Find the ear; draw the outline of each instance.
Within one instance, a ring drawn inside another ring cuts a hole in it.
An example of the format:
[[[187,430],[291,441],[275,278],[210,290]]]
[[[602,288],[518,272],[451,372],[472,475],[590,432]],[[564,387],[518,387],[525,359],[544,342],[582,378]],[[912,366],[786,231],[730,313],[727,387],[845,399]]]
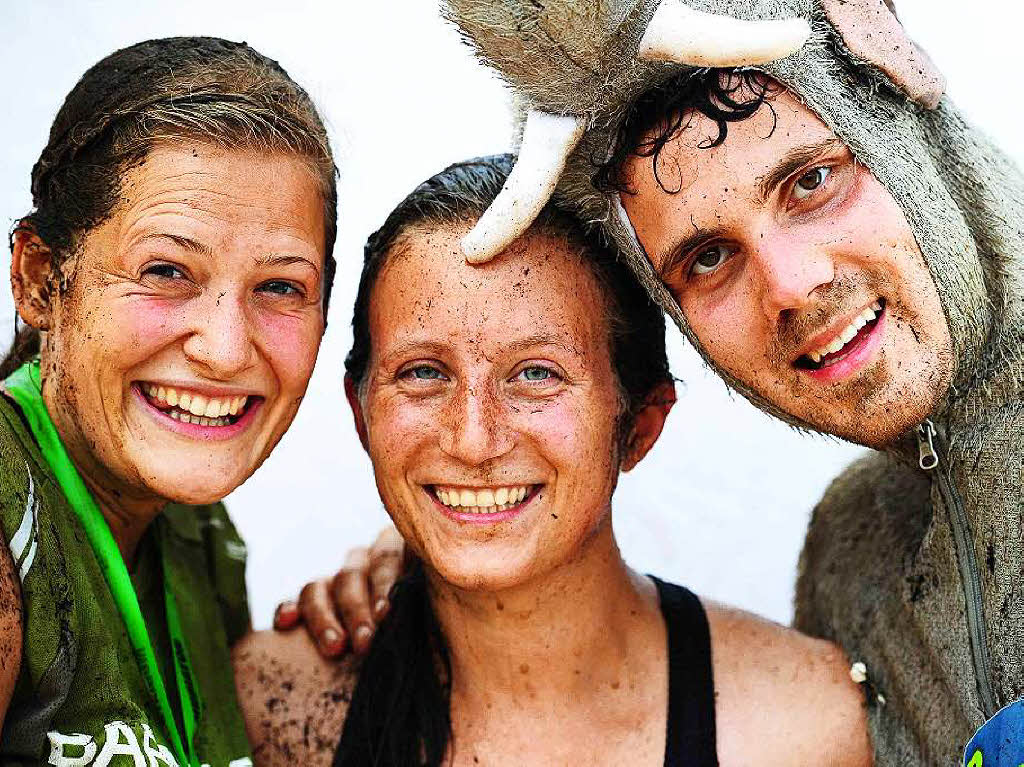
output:
[[[945,79],[924,50],[910,39],[897,18],[892,0],[823,0],[824,9],[829,21],[840,36],[847,49],[857,58],[875,67],[885,74],[893,84],[914,102],[928,109],[936,108],[945,89]]]
[[[362,446],[364,450],[368,450],[368,445],[367,432],[362,410],[362,406],[356,386],[350,375],[345,375],[344,382],[345,395],[353,415],[354,424]]]
[[[656,387],[650,394],[645,404],[635,417],[633,427],[629,437],[621,469],[629,472],[644,458],[659,438],[669,413],[676,402],[676,394],[673,381],[666,381]]]
[[[51,252],[49,248],[28,224],[22,221],[12,235],[11,286],[18,314],[25,323],[42,331],[49,330],[51,316],[50,295],[52,271]]]

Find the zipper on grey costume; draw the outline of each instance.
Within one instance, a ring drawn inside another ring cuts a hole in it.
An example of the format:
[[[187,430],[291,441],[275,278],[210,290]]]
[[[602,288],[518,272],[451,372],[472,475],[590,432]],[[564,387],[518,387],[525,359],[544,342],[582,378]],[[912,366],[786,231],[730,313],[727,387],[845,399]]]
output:
[[[934,443],[941,440],[933,423],[928,419],[917,427],[919,454],[919,465],[923,470],[934,473],[944,503],[948,510],[953,533],[958,567],[964,591],[967,624],[979,697],[985,719],[993,717],[998,709],[991,677],[991,665],[985,627],[980,578],[975,550],[967,516],[961,499],[945,467],[940,465],[939,456]]]

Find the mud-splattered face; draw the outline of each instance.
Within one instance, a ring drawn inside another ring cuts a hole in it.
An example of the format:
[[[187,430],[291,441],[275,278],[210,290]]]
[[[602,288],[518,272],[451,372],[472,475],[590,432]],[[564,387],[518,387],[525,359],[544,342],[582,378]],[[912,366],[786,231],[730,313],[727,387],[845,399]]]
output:
[[[622,194],[622,202],[644,248],[680,305],[693,331],[715,364],[785,411],[822,430],[869,446],[887,445],[928,416],[945,392],[951,379],[952,351],[948,326],[935,287],[907,221],[893,198],[821,121],[786,91],[772,98],[777,125],[767,104],[747,121],[730,124],[724,145],[704,148],[719,133],[713,123],[698,114],[665,146],[655,169],[651,158],[631,158],[625,170],[636,195]]]
[[[174,143],[156,147],[141,166],[128,172],[114,216],[88,232],[73,260],[70,288],[55,297],[43,354],[44,396],[74,461],[93,483],[119,494],[196,503],[215,502],[244,481],[263,461],[291,422],[312,371],[324,325],[321,302],[325,242],[321,195],[307,166],[295,156],[225,150],[199,143]]]
[[[411,231],[396,245],[373,290],[370,314],[372,345],[368,371],[358,399],[350,396],[357,418],[362,421],[381,499],[402,535],[432,570],[449,583],[464,588],[497,589],[522,584],[570,560],[590,537],[610,522],[610,501],[619,470],[616,424],[620,410],[619,386],[611,364],[604,297],[588,267],[559,239],[533,234],[519,241],[506,255],[478,268],[467,265],[458,245],[467,228]]]

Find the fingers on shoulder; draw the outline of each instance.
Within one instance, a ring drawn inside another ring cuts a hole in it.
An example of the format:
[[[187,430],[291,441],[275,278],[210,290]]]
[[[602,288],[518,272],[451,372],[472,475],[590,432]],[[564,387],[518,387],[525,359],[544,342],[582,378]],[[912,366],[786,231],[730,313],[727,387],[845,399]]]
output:
[[[325,658],[338,657],[346,647],[347,633],[340,620],[332,600],[333,580],[322,579],[306,584],[300,593],[297,609],[302,619],[295,622],[304,624],[310,635],[318,642],[320,652]]]

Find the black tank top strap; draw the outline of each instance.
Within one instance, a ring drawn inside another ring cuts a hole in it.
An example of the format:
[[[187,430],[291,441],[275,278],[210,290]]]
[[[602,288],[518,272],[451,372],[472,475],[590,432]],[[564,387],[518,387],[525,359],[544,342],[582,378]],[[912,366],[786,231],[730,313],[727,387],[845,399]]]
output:
[[[704,609],[696,595],[686,589],[651,576],[657,588],[668,637],[669,695],[665,757],[665,767],[718,767],[710,633]]]

